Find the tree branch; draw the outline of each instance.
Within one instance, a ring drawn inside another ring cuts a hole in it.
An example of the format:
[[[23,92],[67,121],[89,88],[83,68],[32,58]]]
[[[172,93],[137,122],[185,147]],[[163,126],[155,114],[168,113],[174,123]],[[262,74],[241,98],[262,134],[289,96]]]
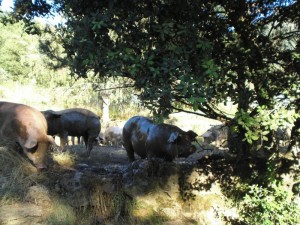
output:
[[[182,109],[172,106],[172,109],[174,109],[178,111],[179,112],[183,112],[191,114],[193,114],[201,116],[208,118],[209,118],[206,114],[200,113],[193,111],[186,110]]]
[[[103,91],[111,90],[120,89],[133,88],[136,86],[132,85],[127,85],[123,86],[118,86],[109,88],[105,88],[95,89],[95,91],[100,91],[98,92]]]

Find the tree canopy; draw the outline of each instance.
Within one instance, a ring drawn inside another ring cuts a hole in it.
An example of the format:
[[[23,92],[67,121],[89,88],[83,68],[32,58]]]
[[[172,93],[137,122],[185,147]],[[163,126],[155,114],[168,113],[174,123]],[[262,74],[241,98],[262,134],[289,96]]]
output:
[[[300,33],[299,29],[300,19],[300,2],[291,0],[263,0],[183,1],[177,0],[131,1],[109,1],[79,0],[73,1],[55,0],[50,3],[42,1],[17,0],[15,4],[15,17],[28,20],[37,15],[44,15],[55,12],[62,14],[66,23],[57,25],[56,37],[63,45],[67,56],[61,61],[70,67],[72,73],[85,78],[90,72],[100,77],[126,77],[131,78],[142,102],[153,111],[154,115],[165,116],[174,111],[186,111],[229,122],[235,121],[237,131],[242,134],[240,140],[246,140],[251,144],[261,138],[270,143],[269,133],[287,121],[293,123],[297,116],[283,110],[299,110]],[[237,114],[228,116],[217,105],[229,101],[237,105]]]

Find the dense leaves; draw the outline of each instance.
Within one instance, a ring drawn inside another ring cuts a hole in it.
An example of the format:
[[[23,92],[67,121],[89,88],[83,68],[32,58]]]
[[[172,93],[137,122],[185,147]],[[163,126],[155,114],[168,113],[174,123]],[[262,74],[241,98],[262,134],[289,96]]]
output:
[[[246,195],[241,203],[242,206],[241,215],[246,223],[247,224],[260,224],[264,225],[281,224],[297,224],[300,216],[296,202],[292,197],[292,193],[290,191],[286,191],[282,186],[271,183],[270,188],[262,188],[257,185],[253,185],[249,187],[248,195]]]
[[[27,83],[36,84],[42,87],[57,87],[66,85],[72,78],[66,75],[68,73],[60,70],[53,70],[53,68],[57,63],[45,55],[40,52],[39,43],[40,39],[47,40],[51,37],[46,33],[42,35],[32,34],[28,34],[28,26],[25,26],[24,22],[15,22],[11,17],[4,13],[1,13],[0,34],[0,78],[1,84],[11,81],[17,82],[21,84],[29,84]],[[34,24],[38,29],[42,30],[42,24]],[[57,50],[57,53],[62,54],[55,47],[55,42],[50,47]]]
[[[295,93],[299,85],[299,31],[297,26],[299,21],[299,4],[292,1],[180,1],[175,0],[165,1],[79,1],[54,1],[68,21],[61,29],[65,49],[73,72],[84,77],[91,71],[101,76],[126,76],[135,80],[135,86],[141,90],[141,100],[158,113],[168,113],[176,109],[187,108],[191,111],[200,109],[207,117],[224,117],[219,111],[214,108],[219,102],[224,102],[229,98],[242,109],[248,111],[251,104],[268,105],[272,107],[275,103],[274,96],[282,94],[290,95]]]

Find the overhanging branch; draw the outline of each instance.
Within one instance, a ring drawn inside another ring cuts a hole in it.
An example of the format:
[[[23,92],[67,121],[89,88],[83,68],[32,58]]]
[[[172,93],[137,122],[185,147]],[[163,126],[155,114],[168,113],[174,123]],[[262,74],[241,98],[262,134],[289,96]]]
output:
[[[100,91],[98,92],[103,91],[111,90],[120,89],[133,88],[136,86],[132,85],[127,85],[123,86],[118,86],[109,88],[105,88],[95,89],[95,91]]]

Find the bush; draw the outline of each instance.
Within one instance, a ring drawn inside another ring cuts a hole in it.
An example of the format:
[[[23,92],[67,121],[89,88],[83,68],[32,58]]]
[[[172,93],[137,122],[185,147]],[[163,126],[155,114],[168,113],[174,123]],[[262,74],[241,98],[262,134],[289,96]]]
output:
[[[241,219],[247,224],[252,224],[271,225],[275,224],[286,225],[299,225],[300,217],[300,206],[293,197],[293,193],[284,189],[281,185],[277,185],[273,183],[270,188],[264,188],[257,185],[251,185],[246,195],[243,199],[240,206],[240,211]]]

